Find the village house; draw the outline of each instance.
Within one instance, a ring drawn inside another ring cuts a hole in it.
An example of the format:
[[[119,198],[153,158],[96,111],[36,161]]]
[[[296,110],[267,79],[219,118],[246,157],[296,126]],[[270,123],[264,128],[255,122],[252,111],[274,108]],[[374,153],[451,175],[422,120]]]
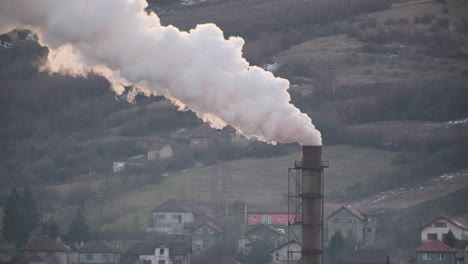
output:
[[[453,249],[446,245],[442,242],[438,240],[432,240],[423,244],[419,247],[415,249],[416,257],[416,264],[456,264],[456,254],[457,250]]]
[[[170,241],[172,242],[154,241],[152,242],[144,242],[138,243],[131,247],[127,250],[128,262],[130,264],[190,264],[191,254],[191,249],[184,244],[186,243]]]
[[[273,224],[288,225],[288,218],[293,220],[295,216],[294,214],[289,214],[286,206],[276,205],[269,206],[264,206],[252,208],[247,210],[247,223],[250,224],[264,223],[265,224]]]
[[[62,221],[56,218],[52,217],[51,217],[37,225],[36,228],[31,231],[29,238],[30,240],[34,240],[42,237],[45,235],[57,235],[56,240],[60,242],[62,240],[62,236],[66,234],[68,232],[69,226]]]
[[[457,264],[468,264],[468,240],[457,240],[454,247],[457,251],[456,257],[457,261]]]
[[[97,241],[91,241],[86,243],[79,251],[75,252],[71,252],[69,255],[69,263],[74,264],[116,264],[120,262],[121,253],[108,242],[106,241],[101,240]]]
[[[172,157],[174,153],[172,148],[170,144],[167,144],[162,147],[163,148],[157,149],[152,149],[147,151],[147,159],[150,160],[162,161],[168,159]]]
[[[272,255],[272,264],[293,263],[298,263],[298,262],[301,258],[301,244],[294,240],[292,240],[275,248],[270,251]]]
[[[44,236],[40,238],[34,240],[26,244],[19,249],[20,252],[24,254],[26,258],[33,256],[39,256],[43,260],[49,264],[68,264],[68,249],[62,244],[50,238]]]
[[[384,250],[378,249],[345,249],[340,251],[336,257],[335,264],[390,264],[390,260],[388,254]]]
[[[431,240],[438,240],[442,241],[449,231],[450,229],[458,241],[459,240],[464,240],[468,239],[468,226],[455,217],[444,216],[440,216],[427,224],[421,228],[421,239],[422,243],[427,242]]]
[[[187,207],[178,201],[174,199],[169,199],[158,206],[153,210],[152,215],[153,224],[151,228],[148,228],[148,231],[152,231],[169,234],[183,234],[184,230],[184,225],[188,224],[194,220],[193,212]]]
[[[190,135],[190,148],[195,151],[206,151],[210,146],[212,144],[217,141],[222,141],[222,142],[231,144],[238,147],[244,147],[248,145],[256,139],[248,139],[243,136],[238,134],[235,129],[231,126],[227,126],[220,130],[211,128],[209,124],[203,123],[194,129]]]
[[[278,230],[271,226],[261,223],[257,223],[259,224],[248,225],[244,231],[243,229],[243,234],[242,238],[239,238],[238,243],[238,252],[242,252],[242,254],[246,255],[250,254],[252,248],[252,244],[258,242],[260,243],[265,242],[273,245],[275,248],[285,242],[285,237],[284,233]]]
[[[329,241],[334,234],[339,231],[345,237],[351,237],[357,242],[369,242],[374,240],[376,229],[376,219],[374,216],[364,215],[357,211],[356,209],[349,206],[343,206],[330,214],[326,219],[325,235],[326,241]]]
[[[192,249],[194,253],[198,251],[203,251],[215,245],[222,239],[223,233],[222,223],[216,218],[203,216],[203,217],[198,218],[194,221],[185,225],[186,234],[191,235],[192,239]]]

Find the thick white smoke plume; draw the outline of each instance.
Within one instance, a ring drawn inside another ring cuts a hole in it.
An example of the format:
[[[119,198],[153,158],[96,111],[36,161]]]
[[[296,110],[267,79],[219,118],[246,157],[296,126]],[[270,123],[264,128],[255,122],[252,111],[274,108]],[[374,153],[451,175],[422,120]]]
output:
[[[78,73],[92,70],[102,72],[117,88],[119,83],[138,85],[167,98],[182,109],[191,109],[199,117],[216,128],[221,128],[229,124],[246,137],[256,137],[260,140],[272,143],[281,142],[298,142],[304,145],[321,145],[321,135],[314,127],[309,117],[290,104],[289,82],[255,66],[251,66],[242,56],[243,38],[231,37],[226,40],[221,30],[213,24],[199,25],[188,33],[171,26],[161,26],[159,19],[154,13],[149,15],[143,10],[147,5],[146,0],[1,0],[0,5],[0,34],[15,28],[30,28],[38,34],[41,44],[46,45],[50,48],[48,67],[52,71],[65,71],[71,73]]]

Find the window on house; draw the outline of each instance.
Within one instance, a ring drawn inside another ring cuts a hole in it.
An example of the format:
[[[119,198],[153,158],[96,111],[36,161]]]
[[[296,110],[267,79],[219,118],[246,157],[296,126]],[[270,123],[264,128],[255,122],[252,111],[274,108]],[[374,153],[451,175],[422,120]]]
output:
[[[293,252],[288,252],[288,258],[292,260],[293,258]]]
[[[210,228],[208,230],[209,234],[214,234],[214,230]]]
[[[370,216],[367,220],[368,222],[372,222],[373,220]]]
[[[438,235],[435,233],[428,233],[427,236],[427,240],[436,240],[438,239]]]
[[[101,257],[103,260],[110,260],[110,256],[107,254],[102,254]]]
[[[340,218],[333,218],[333,223],[340,223]]]
[[[426,253],[425,252],[422,256],[422,259],[425,260],[430,260],[430,255]]]
[[[282,216],[280,214],[278,217],[278,220],[282,220]]]
[[[354,221],[354,219],[352,218],[348,218],[348,223],[352,224]]]
[[[159,252],[160,250],[160,255],[164,255],[165,251],[165,249],[164,248],[160,248]]]
[[[160,260],[159,259],[158,264],[165,264],[166,263],[165,260]]]
[[[202,228],[197,228],[196,231],[197,234],[202,234]]]
[[[443,260],[444,258],[444,254],[440,253],[437,253],[436,258],[438,260]]]
[[[253,220],[257,220],[257,216],[255,215],[253,215],[252,218]]]
[[[161,214],[163,215],[159,215],[157,216],[158,220],[165,220],[165,215]]]
[[[435,222],[434,226],[437,227],[443,228],[447,227],[447,223],[445,222]]]
[[[372,229],[371,228],[367,228],[367,232],[372,232]]]
[[[87,260],[93,260],[93,254],[87,254],[86,257]]]

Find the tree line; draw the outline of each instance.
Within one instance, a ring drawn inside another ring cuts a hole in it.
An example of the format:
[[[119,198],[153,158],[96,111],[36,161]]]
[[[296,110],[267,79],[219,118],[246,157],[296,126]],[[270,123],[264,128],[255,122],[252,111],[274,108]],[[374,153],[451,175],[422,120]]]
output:
[[[21,192],[16,188],[12,189],[5,206],[2,224],[3,224],[3,235],[6,240],[18,244],[27,243],[32,233],[41,223],[41,216],[34,196],[28,187],[25,187]],[[66,234],[61,234],[57,223],[53,222],[49,223],[42,223],[41,235],[49,237],[53,239],[59,239],[73,247],[79,247],[80,243],[92,240],[92,233],[82,209],[78,208]]]

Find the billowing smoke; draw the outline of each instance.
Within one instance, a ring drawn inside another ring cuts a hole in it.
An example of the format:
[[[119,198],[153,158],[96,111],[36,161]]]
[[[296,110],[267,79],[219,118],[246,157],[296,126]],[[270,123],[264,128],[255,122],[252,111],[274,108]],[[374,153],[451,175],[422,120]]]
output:
[[[229,124],[241,134],[274,144],[279,143],[299,142],[303,145],[321,145],[321,136],[312,123],[310,118],[290,103],[289,82],[255,66],[251,66],[242,56],[243,39],[238,37],[224,38],[223,33],[218,27],[212,24],[199,25],[189,32],[181,31],[172,26],[161,26],[159,19],[154,13],[148,14],[143,10],[147,5],[146,0],[0,0],[0,34],[15,28],[29,28],[37,33],[41,44],[49,47],[48,70],[76,74],[85,73],[91,70],[100,72],[110,80],[118,93],[120,85],[134,84],[169,99],[182,110],[190,110],[214,128],[221,128]]]

